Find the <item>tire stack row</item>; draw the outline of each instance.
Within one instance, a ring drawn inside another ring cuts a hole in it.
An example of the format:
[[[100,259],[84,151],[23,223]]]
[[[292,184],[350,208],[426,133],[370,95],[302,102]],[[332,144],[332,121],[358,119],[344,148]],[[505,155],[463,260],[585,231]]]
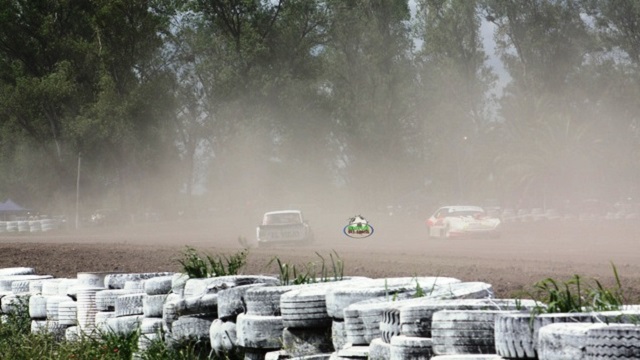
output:
[[[48,275],[36,275],[32,268],[0,269],[0,303],[3,317],[11,316],[28,303],[33,332],[47,331],[59,339],[72,340],[97,330],[108,330],[125,335],[140,330],[139,350],[143,351],[154,341],[164,341],[171,346],[187,341],[195,341],[222,356],[242,349],[246,359],[385,359],[487,360],[510,359],[640,359],[640,308],[629,307],[622,311],[612,312],[531,315],[532,309],[541,305],[531,300],[492,299],[491,285],[483,283],[462,283],[452,278],[409,278],[373,279],[281,287],[274,276],[232,276],[204,279],[188,279],[184,274],[162,273],[125,274],[101,273],[79,273],[77,279],[55,279]],[[415,298],[418,282],[422,297]]]
[[[427,359],[439,355],[458,356],[470,358],[495,354],[494,337],[494,318],[503,312],[514,311],[518,308],[532,308],[537,304],[533,301],[524,300],[519,302],[507,299],[492,299],[491,285],[483,283],[460,283],[451,285],[451,299],[442,300],[439,294],[435,299],[428,297],[401,301],[384,311],[380,325],[381,338],[372,340],[370,347],[370,359]],[[480,298],[484,294],[485,298]]]
[[[17,221],[0,221],[0,233],[9,232],[33,232],[31,233],[40,232],[46,232],[58,229],[59,225],[59,221],[52,219],[41,219],[43,220]]]
[[[178,274],[172,278],[172,293],[162,307],[162,326],[164,331],[165,342],[170,346],[179,346],[187,342],[196,342],[202,351],[208,351],[225,352],[234,350],[237,342],[235,334],[237,316],[244,311],[244,293],[251,288],[278,284],[278,280],[274,277],[266,276],[253,276],[249,275],[227,276],[203,279],[189,279],[185,276]]]
[[[333,321],[332,325],[334,346],[337,352],[336,356],[343,357],[368,357],[368,344],[379,334],[379,321],[382,317],[383,310],[393,302],[413,297],[421,289],[436,289],[442,286],[447,286],[461,282],[457,279],[444,277],[401,277],[386,279],[374,279],[367,281],[363,281],[353,286],[332,289],[327,294],[327,310]],[[365,313],[361,314],[360,306]]]
[[[142,317],[140,321],[140,335],[138,339],[138,353],[134,354],[133,359],[140,358],[139,354],[145,351],[155,342],[159,342],[163,341],[162,328],[162,314],[164,303],[174,295],[170,295],[172,288],[172,280],[174,275],[164,275],[144,280],[143,284],[141,302]]]
[[[31,329],[32,333],[38,333],[45,332],[50,333],[57,339],[64,339],[66,331],[69,328],[76,325],[75,318],[75,300],[74,302],[75,291],[70,288],[74,285],[75,279],[54,279],[50,277],[42,279],[20,280],[12,281],[13,295],[6,296],[2,298],[2,309],[4,313],[11,312],[10,307],[16,310],[27,304],[31,321]]]
[[[145,321],[145,300],[147,296],[146,288],[148,282],[155,284],[163,281],[155,279],[169,279],[175,273],[167,272],[152,272],[148,273],[118,273],[106,275],[104,283],[105,289],[95,292],[95,300],[96,312],[94,317],[96,329],[100,332],[111,332],[122,335],[129,335],[137,331],[145,331],[145,335],[154,330],[153,320]],[[139,345],[145,346],[149,343],[142,340]],[[162,322],[159,318],[156,322]],[[156,317],[158,310],[156,308]],[[147,336],[139,336],[142,338]]]
[[[497,354],[507,359],[523,359],[558,358],[571,353],[579,358],[585,358],[588,341],[587,331],[592,325],[611,324],[639,324],[640,310],[631,310],[581,313],[558,313],[533,315],[526,313],[502,314],[496,319],[495,328],[495,334]],[[601,358],[619,358],[612,355],[602,355]],[[615,340],[611,346],[616,347]]]

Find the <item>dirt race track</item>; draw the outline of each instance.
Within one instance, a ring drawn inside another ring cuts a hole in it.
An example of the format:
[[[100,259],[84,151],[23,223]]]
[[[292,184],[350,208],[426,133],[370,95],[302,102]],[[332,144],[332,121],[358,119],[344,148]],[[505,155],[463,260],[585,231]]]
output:
[[[402,220],[392,217],[367,219],[376,229],[372,237],[352,240],[341,233],[348,217],[338,218],[310,223],[316,234],[316,243],[308,246],[281,246],[265,249],[251,248],[245,274],[278,273],[276,265],[266,266],[274,256],[299,268],[312,261],[319,263],[318,253],[326,258],[334,250],[345,263],[345,275],[359,275],[373,277],[413,276],[450,276],[466,281],[483,281],[492,284],[498,297],[515,297],[535,282],[549,277],[565,281],[576,273],[587,279],[596,278],[609,287],[615,284],[611,263],[617,267],[628,303],[640,304],[640,224],[639,220],[586,222],[572,221],[518,223],[506,224],[500,239],[427,239],[424,224],[419,220]],[[74,231],[60,231],[43,234],[0,234],[0,267],[26,266],[35,267],[38,273],[64,277],[75,277],[78,272],[93,271],[149,272],[181,270],[177,260],[187,244],[207,254],[231,254],[241,249],[238,237],[243,236],[250,240],[255,239],[255,224],[224,219],[207,223],[182,221],[109,228],[91,228]]]

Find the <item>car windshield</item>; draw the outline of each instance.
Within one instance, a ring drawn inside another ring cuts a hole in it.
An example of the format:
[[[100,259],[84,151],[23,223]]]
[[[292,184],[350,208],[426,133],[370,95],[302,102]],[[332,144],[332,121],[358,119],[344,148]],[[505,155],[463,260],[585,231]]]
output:
[[[265,215],[264,222],[265,225],[272,225],[291,224],[295,224],[300,223],[300,216],[295,213],[283,213],[281,214],[271,214]]]

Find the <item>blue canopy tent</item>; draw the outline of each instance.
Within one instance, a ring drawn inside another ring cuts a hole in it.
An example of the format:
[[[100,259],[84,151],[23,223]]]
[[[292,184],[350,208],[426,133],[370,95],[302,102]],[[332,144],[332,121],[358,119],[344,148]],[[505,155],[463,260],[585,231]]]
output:
[[[7,220],[8,217],[13,216],[25,215],[29,210],[22,207],[14,202],[10,199],[9,199],[3,203],[0,203],[0,219]]]

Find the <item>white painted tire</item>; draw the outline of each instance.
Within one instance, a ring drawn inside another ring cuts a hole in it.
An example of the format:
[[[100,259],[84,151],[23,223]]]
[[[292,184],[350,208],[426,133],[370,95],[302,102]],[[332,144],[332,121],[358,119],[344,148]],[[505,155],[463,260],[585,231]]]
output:
[[[154,334],[158,333],[162,331],[162,319],[160,318],[151,318],[145,317],[142,321],[140,327],[140,333],[143,334]]]
[[[282,333],[284,329],[281,316],[265,316],[245,314],[241,314],[237,316],[236,330],[238,345],[246,348],[267,349],[279,349],[282,344]]]
[[[173,276],[164,276],[147,279],[144,283],[144,292],[148,295],[158,295],[169,294],[172,289],[172,283]]]
[[[171,285],[172,293],[176,294],[180,296],[184,296],[184,292],[186,284],[186,283],[189,279],[188,275],[181,273],[176,273],[172,276]]]
[[[61,325],[58,321],[50,320],[32,320],[31,325],[31,331],[33,334],[42,333],[47,333],[53,336],[55,340],[62,341],[65,337],[65,333],[68,326]]]
[[[331,335],[331,330],[329,327],[321,328],[288,328],[284,327],[282,335],[283,343],[283,348],[286,349],[288,355],[295,358],[298,357],[324,353],[330,353],[334,350]]]
[[[350,305],[361,301],[379,297],[386,297],[393,298],[395,294],[408,293],[415,293],[418,283],[423,288],[435,288],[444,285],[459,282],[461,281],[453,278],[423,277],[397,278],[368,280],[358,283],[348,282],[343,286],[337,286],[331,289],[327,292],[326,299],[327,312],[329,316],[335,319],[343,319],[343,310]]]
[[[69,326],[65,331],[65,337],[66,341],[71,342],[75,342],[81,339],[80,338],[79,330],[78,326]]]
[[[143,304],[142,305],[143,313],[145,317],[154,317],[161,318],[162,316],[163,306],[166,301],[168,297],[168,294],[152,295],[145,294],[142,300]]]
[[[163,330],[166,332],[170,332],[172,328],[172,323],[176,321],[179,317],[178,312],[178,308],[183,301],[183,300],[178,298],[176,299],[169,299],[164,303],[163,308],[163,313],[162,317],[163,323]]]
[[[160,334],[156,333],[143,333],[139,336],[137,344],[138,346],[137,352],[143,354],[144,354],[153,343],[160,340],[161,338]],[[145,357],[141,357],[139,358],[143,358]]]
[[[369,360],[389,360],[391,356],[391,345],[383,341],[379,338],[371,340],[369,347]]]
[[[599,327],[604,325],[588,323],[554,323],[540,328],[536,341],[538,357],[541,360],[553,360],[570,359],[575,360],[586,359],[586,348],[588,339],[587,335],[589,330]]]
[[[479,299],[431,300],[422,298],[411,300],[407,300],[399,301],[394,309],[389,309],[387,314],[384,314],[380,324],[381,334],[381,338],[386,342],[390,342],[391,336],[404,335],[410,337],[431,337],[431,327],[432,317],[435,312],[442,310],[504,310],[531,309],[536,306],[536,302],[531,300],[525,300],[518,301],[511,299]]]
[[[96,292],[95,297],[95,301],[96,307],[98,311],[115,311],[116,299],[120,296],[125,295],[132,294],[132,291],[128,290],[120,289],[109,289],[107,290],[103,290]]]
[[[328,315],[326,305],[326,294],[329,289],[326,285],[318,287],[312,287],[294,290],[283,294],[280,298],[280,308],[284,326],[290,328],[327,328],[332,324],[332,318]]]
[[[106,275],[105,280],[105,286],[109,289],[124,289],[125,283],[128,281],[137,281],[144,280],[156,277],[169,276],[175,274],[171,272],[154,272],[152,273],[120,273],[110,274]]]
[[[235,320],[238,314],[246,312],[246,307],[245,296],[247,291],[254,288],[266,286],[264,284],[249,284],[235,287],[219,291],[218,293],[218,318],[225,320]]]
[[[186,298],[180,302],[177,303],[178,306],[176,307],[178,315],[183,316],[189,315],[204,314],[217,319],[218,298],[218,294],[205,294],[198,296],[194,296]]]
[[[125,281],[125,283],[123,289],[128,290],[130,290],[135,293],[144,293],[144,285],[146,280],[128,280],[130,281]]]
[[[47,320],[58,321],[59,303],[74,300],[67,296],[58,295],[54,296],[48,296],[46,306]]]
[[[58,320],[61,325],[72,326],[77,325],[77,303],[72,300],[66,301],[58,303]]]
[[[640,317],[640,313],[636,310],[627,310],[619,312],[615,311],[607,312],[581,313],[561,313],[541,314],[533,317],[527,313],[502,314],[496,319],[495,330],[496,350],[497,354],[507,358],[520,359],[535,359],[537,355],[536,352],[536,338],[541,327],[555,323],[597,323],[601,322],[608,323],[633,323],[636,319]]]
[[[70,279],[62,279],[58,285],[58,294],[56,295],[71,296],[75,296],[76,292],[75,287],[76,287],[78,282],[77,279],[73,278],[68,278]]]
[[[40,284],[41,294],[47,296],[51,296],[58,295],[59,293],[59,289],[58,287],[59,283],[64,279],[59,278],[55,279],[51,278],[53,279],[45,279],[41,280]],[[31,291],[31,287],[30,285],[30,289]]]
[[[347,336],[344,321],[333,320],[331,325],[332,335],[332,340],[333,346],[335,351],[341,350],[347,343]]]
[[[239,286],[260,283],[273,284],[279,282],[276,278],[268,276],[252,275],[232,275],[228,276],[199,279],[188,279],[184,288],[184,296],[186,297],[197,296],[205,294],[215,294],[219,291]]]
[[[133,315],[129,316],[123,316],[106,319],[106,327],[108,330],[120,335],[130,335],[136,332],[139,328],[144,318],[142,315]]]
[[[462,354],[460,355],[443,355],[435,356],[430,359],[435,360],[504,360],[506,359],[498,355],[490,354],[485,355],[473,354]]]
[[[36,280],[49,279],[53,277],[50,275],[9,275],[0,277],[0,292],[12,292],[12,283],[15,281]]]
[[[460,282],[458,283],[453,283],[440,285],[432,288],[422,288],[424,293],[424,297],[430,299],[486,299],[493,298],[494,291],[492,285],[484,282]]]
[[[250,289],[245,293],[246,314],[250,315],[273,316],[281,316],[280,299],[283,294],[293,290],[297,287],[293,286],[274,286],[272,287],[267,286]]]
[[[204,340],[209,341],[210,337],[210,333],[209,333],[211,325],[215,317],[208,315],[191,315],[187,316],[182,316],[172,324],[172,338],[178,341],[190,339]]]
[[[107,321],[109,319],[116,318],[115,312],[113,311],[98,311],[100,312],[96,312],[94,322],[95,328],[102,331],[106,331],[108,330]]]
[[[210,340],[212,348],[217,355],[225,354],[235,349],[237,345],[236,323],[215,319],[212,323],[210,329]]]
[[[390,360],[429,360],[433,355],[433,341],[429,338],[411,337],[401,336],[392,337],[390,345]]]
[[[586,359],[640,359],[640,326],[629,324],[614,324],[611,325],[599,327],[588,330],[587,334]]]
[[[143,315],[143,299],[146,294],[144,293],[135,293],[133,294],[127,294],[118,296],[115,301],[115,309],[116,317],[119,317],[135,315]]]
[[[12,282],[11,287],[11,292],[14,294],[30,294],[29,285],[31,281],[27,280],[22,280],[20,281],[16,281]],[[37,280],[32,280],[35,281]]]
[[[29,314],[31,319],[36,320],[42,320],[46,319],[47,315],[46,311],[47,297],[42,295],[32,295],[29,299]]]
[[[0,299],[2,313],[7,314],[17,314],[22,311],[27,310],[29,303],[30,295],[26,294],[15,295],[14,293],[9,295],[5,296]]]
[[[433,314],[431,331],[433,343],[433,353],[439,355],[470,354],[495,354],[495,336],[494,331],[495,321],[498,315],[504,313],[504,311],[496,310],[442,310]]]
[[[1,277],[17,275],[35,275],[36,273],[35,269],[30,267],[12,267],[8,268],[1,268],[0,271],[0,275]]]

